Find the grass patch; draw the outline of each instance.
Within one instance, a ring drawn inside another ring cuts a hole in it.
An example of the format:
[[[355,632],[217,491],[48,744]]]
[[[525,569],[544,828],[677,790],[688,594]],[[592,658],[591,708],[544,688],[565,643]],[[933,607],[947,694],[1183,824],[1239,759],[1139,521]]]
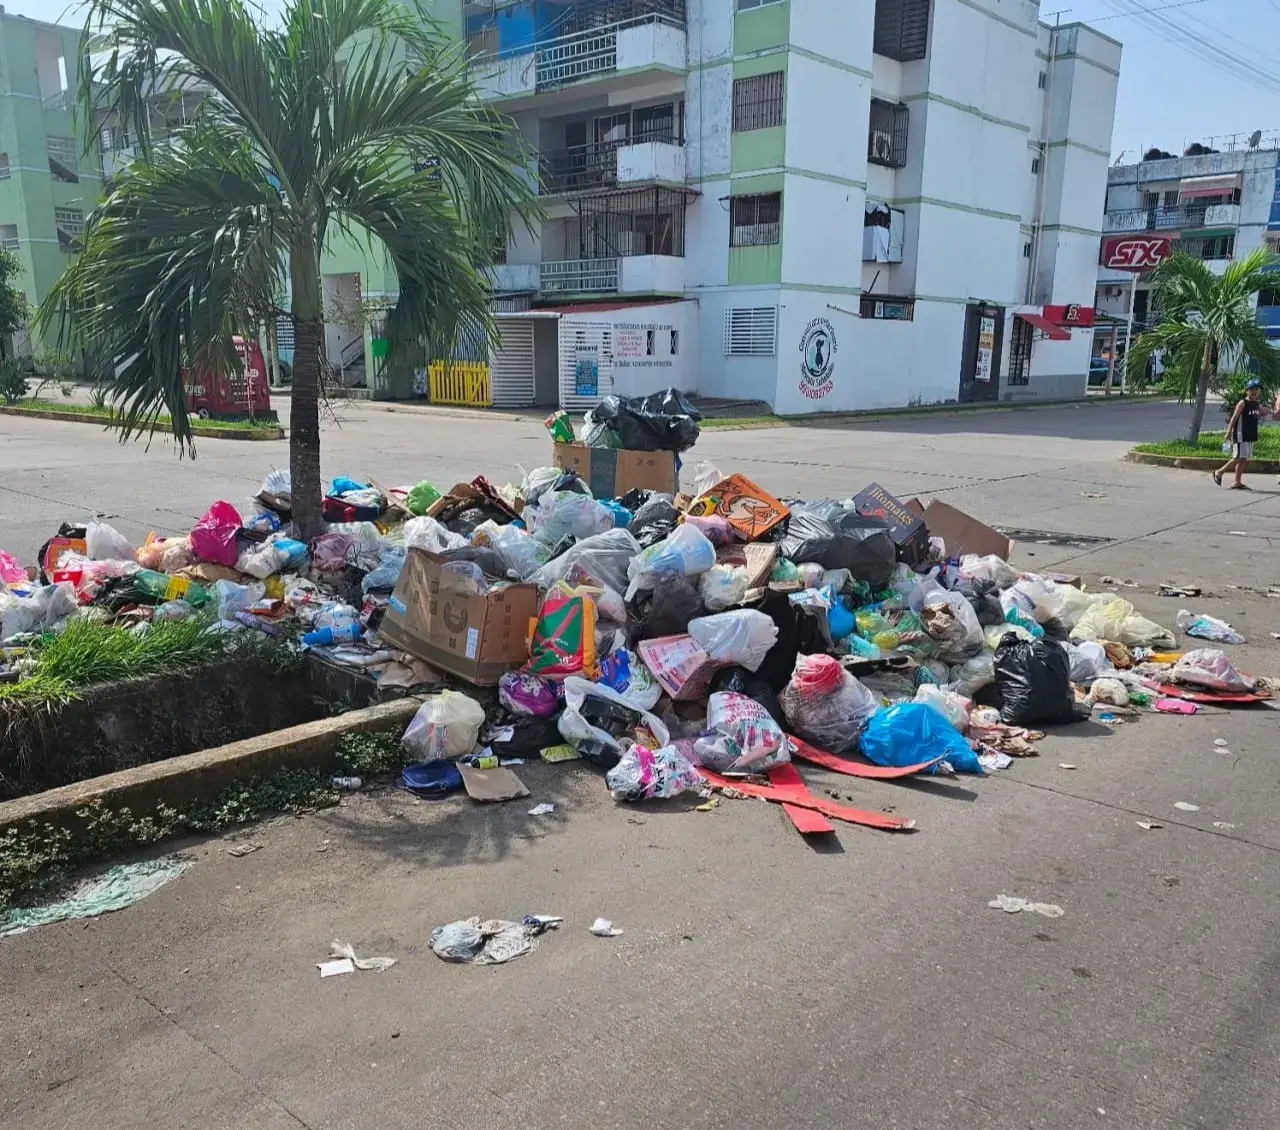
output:
[[[413,759],[402,745],[397,733],[370,731],[344,734],[339,739],[337,745],[337,759],[344,772],[367,780],[398,772]]]
[[[1133,449],[1137,453],[1186,458],[1211,458],[1226,459],[1221,447],[1226,438],[1224,431],[1202,432],[1197,443],[1193,444],[1184,439],[1138,444]],[[1254,449],[1254,460],[1280,460],[1280,428],[1261,428]]]
[[[79,404],[27,399],[9,407],[22,410],[96,417],[105,424],[115,423],[116,415],[113,409],[89,404]],[[215,430],[278,429],[279,423],[260,419],[247,419],[234,421],[222,420],[205,420],[191,416],[191,422],[193,426]],[[172,425],[171,417],[162,413],[155,422],[168,426]]]

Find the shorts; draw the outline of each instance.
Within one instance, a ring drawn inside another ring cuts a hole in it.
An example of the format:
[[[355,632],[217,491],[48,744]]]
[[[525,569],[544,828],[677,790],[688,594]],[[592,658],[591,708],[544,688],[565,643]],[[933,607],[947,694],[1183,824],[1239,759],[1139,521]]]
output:
[[[1254,446],[1254,442],[1238,442],[1232,444],[1232,458],[1248,461],[1252,458]]]

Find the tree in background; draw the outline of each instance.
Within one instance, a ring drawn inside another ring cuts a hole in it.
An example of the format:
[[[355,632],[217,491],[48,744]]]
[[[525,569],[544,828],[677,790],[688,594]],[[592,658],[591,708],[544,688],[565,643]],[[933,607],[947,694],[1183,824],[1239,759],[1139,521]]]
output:
[[[398,274],[399,299],[385,320],[393,364],[411,364],[425,345],[437,355],[450,349],[462,323],[477,319],[491,330],[488,293],[475,265],[496,240],[505,246],[513,214],[526,220],[537,210],[525,151],[513,124],[482,105],[467,75],[464,57],[417,6],[392,0],[288,0],[281,26],[270,26],[243,0],[91,0],[79,100],[90,123],[109,115],[141,148],[86,223],[82,251],[43,304],[37,320],[91,351],[98,380],[109,386],[125,438],[151,428],[162,411],[170,416],[180,451],[194,452],[181,371],[219,371],[238,365],[232,338],[253,336],[261,319],[274,317],[278,296],[288,291],[295,338],[290,430],[290,464],[295,532],[307,539],[322,531],[319,418],[323,342],[320,258],[328,236],[343,231],[384,247]],[[194,83],[210,91],[192,123],[178,127],[164,145],[150,143],[148,95]]]
[[[0,249],[0,359],[9,359],[11,351],[9,340],[11,335],[26,327],[29,316],[29,309],[24,294],[13,286],[13,281],[21,272],[21,262],[8,250]]]
[[[1261,382],[1266,402],[1280,387],[1280,357],[1256,319],[1257,292],[1280,282],[1280,257],[1261,247],[1244,258],[1229,265],[1221,276],[1214,274],[1204,261],[1178,251],[1154,270],[1154,302],[1162,320],[1159,325],[1136,339],[1127,355],[1128,381],[1140,383],[1145,379],[1148,361],[1157,348],[1165,351],[1164,386],[1178,395],[1180,402],[1194,401],[1188,439],[1198,443],[1209,389],[1230,395],[1232,389],[1242,389],[1245,378],[1256,376]],[[1219,373],[1219,359],[1232,366],[1229,371]]]

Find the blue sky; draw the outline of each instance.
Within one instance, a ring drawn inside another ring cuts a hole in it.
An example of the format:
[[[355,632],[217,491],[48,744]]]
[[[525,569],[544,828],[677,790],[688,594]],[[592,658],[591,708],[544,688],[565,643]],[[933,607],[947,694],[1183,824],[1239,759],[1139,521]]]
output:
[[[1189,142],[1232,134],[1249,135],[1253,130],[1280,131],[1280,0],[1202,0],[1189,4],[1179,0],[1041,0],[1041,18],[1050,23],[1058,10],[1062,21],[1096,22],[1097,29],[1125,43],[1112,150],[1113,157],[1123,153],[1126,163],[1152,145],[1179,153]],[[7,11],[50,21],[78,22],[74,8],[64,0],[3,0]],[[1178,4],[1137,19],[1117,13],[1140,8],[1159,8]],[[1261,86],[1244,77],[1252,66],[1262,73]],[[1170,43],[1161,36],[1189,39],[1190,47]],[[1214,61],[1208,58],[1216,49],[1230,57]],[[265,0],[266,7],[279,8],[281,0]]]

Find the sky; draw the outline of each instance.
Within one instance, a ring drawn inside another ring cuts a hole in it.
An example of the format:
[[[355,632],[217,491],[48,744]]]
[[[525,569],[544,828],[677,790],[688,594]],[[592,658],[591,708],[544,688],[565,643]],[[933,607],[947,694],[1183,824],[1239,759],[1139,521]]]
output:
[[[1280,137],[1280,0],[1070,0],[1041,0],[1042,21],[1085,22],[1124,44],[1111,156],[1131,162],[1152,145],[1178,153],[1194,140],[1224,148],[1223,138],[1235,133],[1245,138],[1256,129]],[[52,22],[80,23],[76,7],[65,0],[2,0],[6,11]],[[263,0],[268,8],[280,7],[280,0]],[[1153,9],[1138,17],[1121,13]]]

